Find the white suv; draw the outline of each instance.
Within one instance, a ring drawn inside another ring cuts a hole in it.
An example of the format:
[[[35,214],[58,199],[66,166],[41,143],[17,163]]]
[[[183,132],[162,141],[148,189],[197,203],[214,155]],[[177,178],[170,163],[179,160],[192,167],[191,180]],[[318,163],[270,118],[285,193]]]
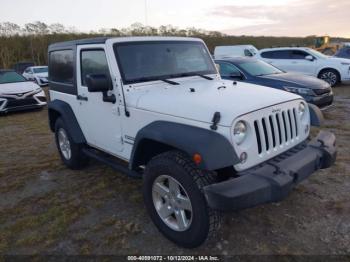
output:
[[[309,105],[298,95],[266,87],[221,80],[207,48],[202,40],[194,38],[130,37],[125,38],[102,38],[73,41],[54,44],[49,47],[49,81],[50,88],[49,121],[62,160],[69,168],[76,169],[86,166],[89,157],[96,159],[127,175],[143,179],[143,194],[146,207],[154,223],[167,238],[184,247],[195,247],[204,242],[210,232],[219,225],[219,210],[236,210],[283,199],[294,186],[317,170],[331,166],[336,159],[335,135],[323,131],[312,141],[308,141],[310,124],[319,124],[321,113],[315,106]]]
[[[310,48],[304,48],[298,47],[290,48],[272,48],[260,50],[258,56],[265,61],[287,72],[296,72],[314,76],[324,80],[332,86],[334,86],[340,82],[350,80],[350,59],[345,59],[327,56]]]

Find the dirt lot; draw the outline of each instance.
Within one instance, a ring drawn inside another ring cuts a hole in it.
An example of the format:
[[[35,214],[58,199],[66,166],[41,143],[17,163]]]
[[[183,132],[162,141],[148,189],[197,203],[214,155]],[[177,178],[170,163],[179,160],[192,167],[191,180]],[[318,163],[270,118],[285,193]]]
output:
[[[93,161],[88,168],[82,171],[72,171],[65,168],[60,161],[54,142],[53,135],[48,129],[46,108],[41,111],[13,114],[0,117],[0,253],[13,254],[177,254],[332,254],[350,254],[350,86],[342,86],[335,88],[336,99],[334,108],[325,114],[327,120],[324,127],[336,133],[338,141],[339,153],[337,163],[333,168],[319,172],[298,186],[287,199],[280,203],[268,204],[239,212],[224,215],[223,225],[216,238],[197,249],[187,250],[179,248],[164,238],[155,228],[149,218],[144,207],[140,190],[141,182],[116,173],[111,169]]]

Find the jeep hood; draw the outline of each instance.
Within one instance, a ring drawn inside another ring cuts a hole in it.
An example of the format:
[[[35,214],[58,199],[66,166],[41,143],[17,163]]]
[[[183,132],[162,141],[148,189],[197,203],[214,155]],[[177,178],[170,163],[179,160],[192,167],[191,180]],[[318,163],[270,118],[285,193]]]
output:
[[[171,79],[179,83],[179,85],[172,85],[161,82],[154,84],[136,88],[133,92],[140,93],[137,100],[130,104],[139,109],[156,112],[162,114],[184,118],[203,122],[210,123],[215,112],[221,112],[221,119],[218,125],[227,126],[231,126],[233,120],[238,116],[267,107],[292,100],[301,99],[298,95],[262,86],[238,82],[235,86],[232,81],[224,80],[213,80],[195,79],[181,80]]]

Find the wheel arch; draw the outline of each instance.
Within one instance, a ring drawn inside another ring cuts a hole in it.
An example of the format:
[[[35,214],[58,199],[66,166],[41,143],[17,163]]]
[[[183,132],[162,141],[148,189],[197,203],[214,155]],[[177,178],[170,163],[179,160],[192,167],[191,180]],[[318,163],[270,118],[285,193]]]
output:
[[[55,130],[55,123],[60,116],[66,125],[67,130],[70,134],[71,135],[74,142],[78,144],[86,143],[86,140],[84,135],[77,120],[73,111],[69,104],[63,101],[57,100],[55,100],[48,103],[48,109],[49,125],[52,132],[56,131]]]
[[[164,121],[156,121],[139,130],[135,139],[134,144],[129,163],[131,169],[135,170],[138,166],[147,164],[147,162],[155,156],[163,152],[176,149],[185,153],[190,157],[197,153],[201,155],[202,161],[199,165],[200,168],[208,170],[214,170],[234,165],[240,162],[229,140],[220,134],[210,130],[193,126],[183,124]]]

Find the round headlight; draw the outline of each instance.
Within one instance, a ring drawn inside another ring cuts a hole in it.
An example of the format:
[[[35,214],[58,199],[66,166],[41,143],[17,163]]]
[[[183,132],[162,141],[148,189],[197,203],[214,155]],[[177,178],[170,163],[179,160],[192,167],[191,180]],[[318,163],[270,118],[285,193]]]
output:
[[[306,107],[304,103],[302,101],[299,105],[299,113],[302,115],[305,113]]]
[[[247,128],[246,124],[242,121],[240,121],[235,124],[233,132],[234,138],[235,141],[238,145],[242,143],[246,136]]]

